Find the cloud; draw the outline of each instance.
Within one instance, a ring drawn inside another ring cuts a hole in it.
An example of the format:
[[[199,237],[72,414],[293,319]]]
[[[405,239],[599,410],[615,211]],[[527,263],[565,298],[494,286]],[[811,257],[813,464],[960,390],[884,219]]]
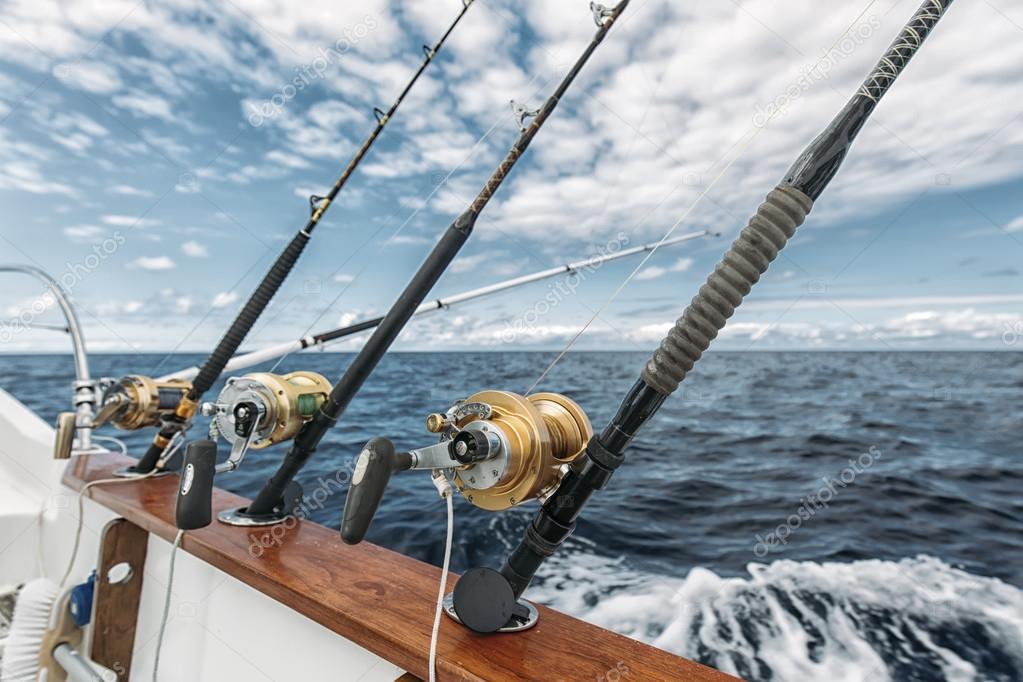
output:
[[[134,187],[126,184],[119,184],[112,186],[107,190],[112,193],[129,196],[148,197],[154,196],[151,191]]]
[[[157,271],[173,269],[176,265],[173,260],[166,256],[158,256],[154,257],[139,257],[129,263],[127,267],[131,269],[140,269],[152,271]]]
[[[58,64],[53,68],[53,75],[60,81],[66,85],[97,94],[108,94],[119,90],[122,86],[122,82],[116,68],[106,63],[95,61],[77,61]]]
[[[190,240],[183,243],[181,247],[182,252],[187,256],[194,258],[207,258],[209,254],[207,247],[194,240]]]
[[[211,303],[212,307],[217,308],[223,308],[231,305],[239,300],[239,295],[234,292],[220,292],[215,295]]]
[[[123,227],[142,228],[154,226],[160,224],[159,220],[142,217],[131,216],[127,215],[109,214],[101,216],[100,220],[104,223],[113,226]]]
[[[91,243],[102,237],[107,236],[107,230],[97,226],[83,225],[77,226],[70,226],[63,229],[63,233],[70,239],[78,243]]]
[[[354,280],[354,276],[348,274],[340,273],[336,274],[332,277],[332,281],[339,284],[349,284]]]
[[[157,118],[170,122],[176,121],[170,102],[162,97],[155,95],[135,92],[130,94],[120,95],[111,98],[114,104],[129,111],[136,116]]]
[[[649,266],[640,271],[634,278],[641,281],[656,279],[670,272],[684,272],[689,270],[695,261],[690,257],[681,257],[670,266],[666,267],[658,266]]]
[[[1012,221],[1005,227],[1005,231],[1010,232],[1019,232],[1023,231],[1023,216],[1020,216]]]
[[[293,169],[302,169],[310,167],[309,161],[300,156],[279,150],[272,150],[265,155],[266,160],[274,164]]]

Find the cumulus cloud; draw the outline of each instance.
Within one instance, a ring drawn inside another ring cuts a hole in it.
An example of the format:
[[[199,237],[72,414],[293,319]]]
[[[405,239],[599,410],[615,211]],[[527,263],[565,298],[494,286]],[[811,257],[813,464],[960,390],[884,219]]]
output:
[[[209,256],[209,252],[206,246],[194,240],[190,240],[183,243],[181,247],[182,252],[187,256],[194,258],[206,258]]]
[[[131,227],[140,228],[151,227],[160,224],[160,220],[136,216],[113,214],[102,215],[100,219],[104,224],[120,227]]]
[[[115,105],[127,110],[136,116],[157,118],[167,121],[175,121],[171,105],[169,101],[157,95],[136,92],[128,94],[115,96],[111,99]]]
[[[108,188],[111,193],[129,196],[148,197],[152,197],[152,192],[148,190],[138,188],[125,184],[118,184]]]
[[[53,69],[53,75],[64,84],[72,87],[82,89],[95,94],[108,94],[119,90],[122,86],[122,81],[115,67],[106,63],[95,61],[78,61],[57,64]]]
[[[166,256],[157,256],[155,257],[140,257],[135,259],[128,264],[128,267],[132,269],[139,269],[153,271],[159,271],[173,269],[176,265],[173,260]]]
[[[217,308],[224,308],[229,306],[238,301],[239,295],[234,292],[220,292],[215,295],[211,303],[212,307]]]
[[[63,229],[63,233],[71,240],[80,243],[89,243],[106,236],[108,232],[103,228],[97,226],[85,225],[80,225],[76,226],[70,226]]]
[[[692,267],[694,260],[690,257],[682,257],[669,266],[665,267],[661,266],[649,266],[640,271],[634,278],[641,281],[655,279],[671,272],[683,272],[687,271]]]

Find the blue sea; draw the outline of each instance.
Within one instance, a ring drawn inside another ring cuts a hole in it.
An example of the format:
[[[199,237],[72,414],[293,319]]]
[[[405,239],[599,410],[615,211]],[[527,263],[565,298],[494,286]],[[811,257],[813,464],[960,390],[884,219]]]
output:
[[[568,545],[546,564],[527,596],[584,619],[751,680],[1023,680],[1023,353],[720,353],[710,353],[639,436],[609,488],[593,498]],[[301,476],[313,520],[337,527],[344,497],[324,481],[345,479],[363,443],[382,434],[406,449],[431,443],[424,417],[475,391],[490,388],[525,392],[553,357],[545,353],[397,353],[388,356]],[[407,473],[394,478],[368,540],[435,564],[442,561],[445,509],[426,475]],[[581,352],[565,357],[540,388],[571,395],[587,410],[597,430],[609,419],[646,358],[643,353]],[[460,499],[456,504],[454,570],[500,563],[535,510],[532,504],[501,514],[484,513]],[[50,421],[67,406],[72,366],[69,356],[0,356],[0,385]],[[99,355],[92,357],[93,374],[164,373],[200,362],[201,356]],[[284,454],[281,447],[249,453],[241,471],[218,478],[219,486],[253,496]],[[311,353],[287,358],[277,371],[315,370],[335,380],[351,355]],[[122,434],[136,454],[152,435]],[[192,435],[203,437],[208,424],[200,422]]]

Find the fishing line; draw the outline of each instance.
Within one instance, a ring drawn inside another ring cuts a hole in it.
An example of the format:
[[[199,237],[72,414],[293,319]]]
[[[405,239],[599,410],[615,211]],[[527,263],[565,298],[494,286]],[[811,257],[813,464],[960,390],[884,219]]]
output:
[[[78,517],[71,554],[68,563],[60,581],[59,586],[63,588],[71,574],[79,549],[84,523],[84,497],[87,491],[96,486],[103,484],[114,483],[135,482],[152,476],[159,472],[155,468],[152,472],[128,478],[115,478],[99,479],[85,484],[77,494]]]
[[[429,682],[436,682],[436,660],[440,626],[452,551],[453,539],[454,514],[452,488],[447,478],[441,471],[437,471],[432,478],[434,485],[437,489],[440,496],[446,500],[447,520],[447,531],[444,557],[433,624],[429,656]]]
[[[596,311],[526,391],[524,395],[530,395],[572,348],[579,339],[644,267],[662,245],[690,215],[703,198],[710,192],[727,172],[746,152],[759,135],[784,108],[779,106],[767,118],[762,126],[755,126],[752,134],[747,133],[747,138],[735,155],[718,173],[711,182],[697,197],[658,242],[655,246],[628,275],[609,297]],[[871,0],[861,12],[807,73],[817,70],[826,58],[878,0]],[[632,229],[641,227],[641,222]]]
[[[476,142],[464,158],[442,178],[415,210],[411,213],[393,234],[382,244],[378,246],[374,255],[379,255],[387,245],[391,243],[415,218],[419,213],[427,207],[432,199],[449,180],[456,173],[473,157],[479,148],[501,124],[510,115],[506,112],[497,117],[492,125]],[[375,258],[366,260],[365,264],[359,269],[353,277],[330,302],[324,309],[306,328],[300,338],[308,336],[311,331],[319,322],[333,307],[370,265],[376,262]],[[290,351],[275,362],[268,372],[274,373],[278,367],[294,351]],[[367,243],[381,233],[385,227],[380,227],[370,238]],[[334,274],[338,273],[356,254],[352,254]],[[546,85],[546,81],[532,92],[533,97]],[[527,87],[537,81],[540,76],[536,74],[530,81]]]
[[[154,655],[154,660],[152,678],[152,682],[157,682],[161,654],[164,636],[168,619],[171,599],[177,551],[181,544],[185,530],[178,530],[171,548],[167,583],[163,607]]]

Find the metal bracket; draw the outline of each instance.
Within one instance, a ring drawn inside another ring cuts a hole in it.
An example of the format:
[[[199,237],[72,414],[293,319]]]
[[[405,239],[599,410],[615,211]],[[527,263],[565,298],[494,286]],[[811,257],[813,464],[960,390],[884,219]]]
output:
[[[375,117],[376,117],[378,124],[384,123],[387,117],[386,113],[378,107],[375,107],[373,111]]]
[[[427,60],[432,60],[436,53],[436,51],[428,45],[424,44],[422,47]]]
[[[539,115],[540,109],[530,109],[526,106],[515,101],[511,100],[510,104],[512,109],[513,115],[516,119],[519,125],[520,131],[524,132],[529,128],[526,124],[527,119],[532,119]]]
[[[595,2],[590,1],[590,7],[595,23],[599,27],[603,27],[605,24],[605,20],[611,17],[614,13],[614,8],[610,8]]]

